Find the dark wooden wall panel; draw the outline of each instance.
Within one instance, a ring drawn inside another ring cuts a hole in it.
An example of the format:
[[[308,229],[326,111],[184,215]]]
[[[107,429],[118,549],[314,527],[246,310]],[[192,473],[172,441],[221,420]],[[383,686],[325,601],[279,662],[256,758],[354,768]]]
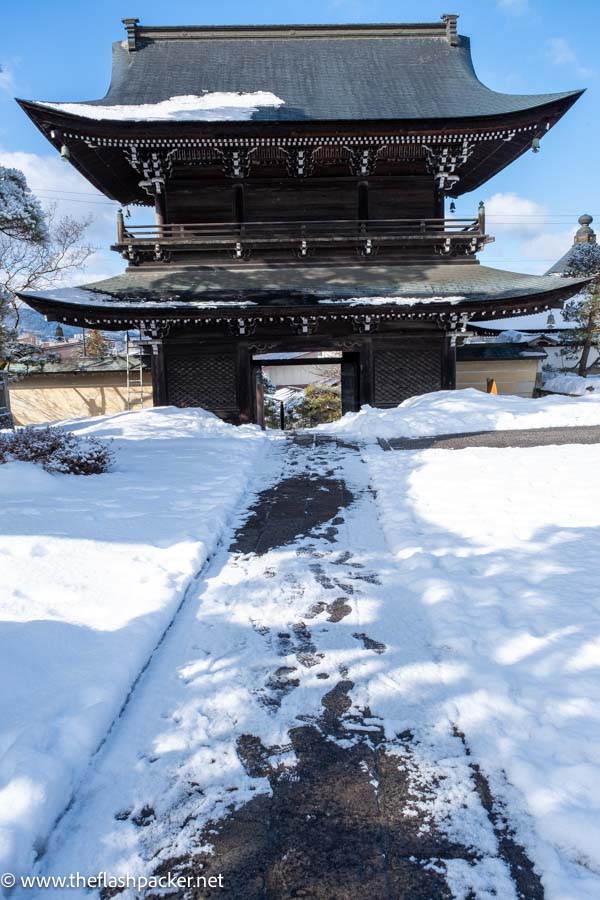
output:
[[[420,176],[402,178],[373,178],[369,180],[369,215],[371,219],[418,218],[436,218],[436,206],[433,179],[426,176]]]
[[[356,219],[359,215],[359,183],[364,194],[368,194],[368,211],[370,219],[417,218],[434,218],[439,211],[436,202],[433,180],[430,176],[382,177],[373,176],[368,178],[251,179],[242,181],[224,180],[216,182],[189,181],[184,185],[173,185],[167,194],[167,220],[172,223],[213,222],[231,222],[236,220],[235,188],[243,187],[243,213],[246,221],[278,221]]]
[[[293,180],[256,183],[248,183],[245,187],[245,216],[247,221],[285,221],[337,219],[354,219],[357,214],[357,186],[354,182],[344,180],[340,181],[312,179],[302,180]]]
[[[185,352],[178,352],[174,349],[165,353],[165,360],[167,403],[179,407],[199,407],[213,412],[228,421],[238,422],[239,418],[239,406],[238,401],[236,355],[234,350],[227,353],[203,353],[199,347]]]
[[[234,195],[234,184],[230,181],[224,181],[216,184],[203,182],[199,180],[197,185],[182,187],[168,191],[167,196],[167,221],[173,223],[231,222],[235,220]]]
[[[414,338],[407,340],[399,340],[393,344],[388,342],[380,344],[373,342],[374,402],[375,407],[386,408],[395,406],[412,396],[442,389],[443,350],[444,346],[443,338]]]

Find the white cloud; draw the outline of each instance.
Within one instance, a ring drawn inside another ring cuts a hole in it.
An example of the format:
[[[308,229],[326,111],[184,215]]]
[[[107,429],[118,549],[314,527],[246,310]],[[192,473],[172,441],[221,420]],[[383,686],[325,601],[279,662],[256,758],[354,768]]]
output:
[[[529,10],[529,0],[496,0],[496,5],[499,10],[516,15],[521,15]]]
[[[25,175],[28,185],[47,211],[55,204],[59,217],[67,215],[75,219],[92,218],[87,234],[87,241],[99,250],[89,259],[84,270],[69,275],[69,283],[80,283],[116,274],[123,271],[123,260],[107,248],[116,240],[116,210],[118,205],[112,202],[87,182],[73,167],[61,160],[58,155],[42,155],[30,153],[3,151],[0,147],[0,165],[21,170]]]
[[[547,40],[546,43],[547,54],[550,61],[553,65],[560,66],[567,66],[580,77],[585,78],[591,77],[595,74],[594,70],[583,65],[580,61],[576,53],[568,41],[563,37],[555,37]]]
[[[548,211],[546,207],[534,201],[511,192],[495,194],[485,201],[486,219],[491,233],[510,233],[513,238],[525,238],[539,232],[540,226],[548,215]]]
[[[486,201],[486,229],[490,234],[498,237],[497,243],[490,246],[486,251],[486,257],[480,261],[493,265],[497,263],[500,267],[535,274],[542,274],[567,252],[572,243],[577,224],[565,228],[564,224],[557,223],[553,225],[551,215],[544,205],[515,193],[496,193]]]
[[[533,261],[540,261],[544,272],[567,252],[572,244],[576,227],[567,230],[553,231],[543,230],[534,236],[524,241],[520,246],[523,256]]]

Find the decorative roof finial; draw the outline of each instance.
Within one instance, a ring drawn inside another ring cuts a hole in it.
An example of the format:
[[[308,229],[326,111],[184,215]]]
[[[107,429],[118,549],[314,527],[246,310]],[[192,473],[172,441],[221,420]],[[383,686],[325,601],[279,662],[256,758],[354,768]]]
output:
[[[448,41],[451,46],[456,46],[458,42],[457,31],[457,24],[458,14],[442,14],[441,18],[446,25],[446,36]]]
[[[582,243],[596,243],[596,235],[593,229],[590,227],[593,220],[592,216],[588,214],[584,214],[579,217],[578,221],[581,227],[577,231],[575,235],[574,242],[575,244]]]
[[[129,52],[137,51],[137,26],[139,22],[139,18],[125,18],[121,20],[125,26],[127,34],[128,48]]]

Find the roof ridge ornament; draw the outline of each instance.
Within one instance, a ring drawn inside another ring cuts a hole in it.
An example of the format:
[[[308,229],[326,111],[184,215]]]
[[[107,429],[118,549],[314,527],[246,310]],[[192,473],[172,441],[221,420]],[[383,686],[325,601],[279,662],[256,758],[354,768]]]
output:
[[[578,222],[581,227],[577,231],[574,238],[574,244],[587,243],[596,243],[596,235],[594,230],[590,227],[594,217],[588,214],[584,214],[579,217]]]
[[[446,26],[446,36],[449,44],[454,47],[458,44],[457,24],[458,14],[442,14],[441,17]]]
[[[137,36],[137,27],[139,23],[139,18],[123,18],[122,23],[124,24],[127,35],[128,52],[132,52],[138,50]]]

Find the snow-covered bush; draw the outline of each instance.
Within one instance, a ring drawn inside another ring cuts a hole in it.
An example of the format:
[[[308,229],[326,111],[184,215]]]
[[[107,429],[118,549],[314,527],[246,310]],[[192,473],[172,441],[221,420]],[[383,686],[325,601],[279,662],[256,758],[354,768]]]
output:
[[[0,232],[8,237],[36,244],[42,244],[48,241],[49,237],[46,219],[40,203],[28,187],[24,174],[19,170],[0,166]]]
[[[84,475],[99,474],[108,471],[114,459],[112,451],[108,444],[95,438],[85,438],[50,426],[40,427],[29,426],[18,430],[14,433],[0,436],[0,464],[12,460],[40,463],[48,472]]]

